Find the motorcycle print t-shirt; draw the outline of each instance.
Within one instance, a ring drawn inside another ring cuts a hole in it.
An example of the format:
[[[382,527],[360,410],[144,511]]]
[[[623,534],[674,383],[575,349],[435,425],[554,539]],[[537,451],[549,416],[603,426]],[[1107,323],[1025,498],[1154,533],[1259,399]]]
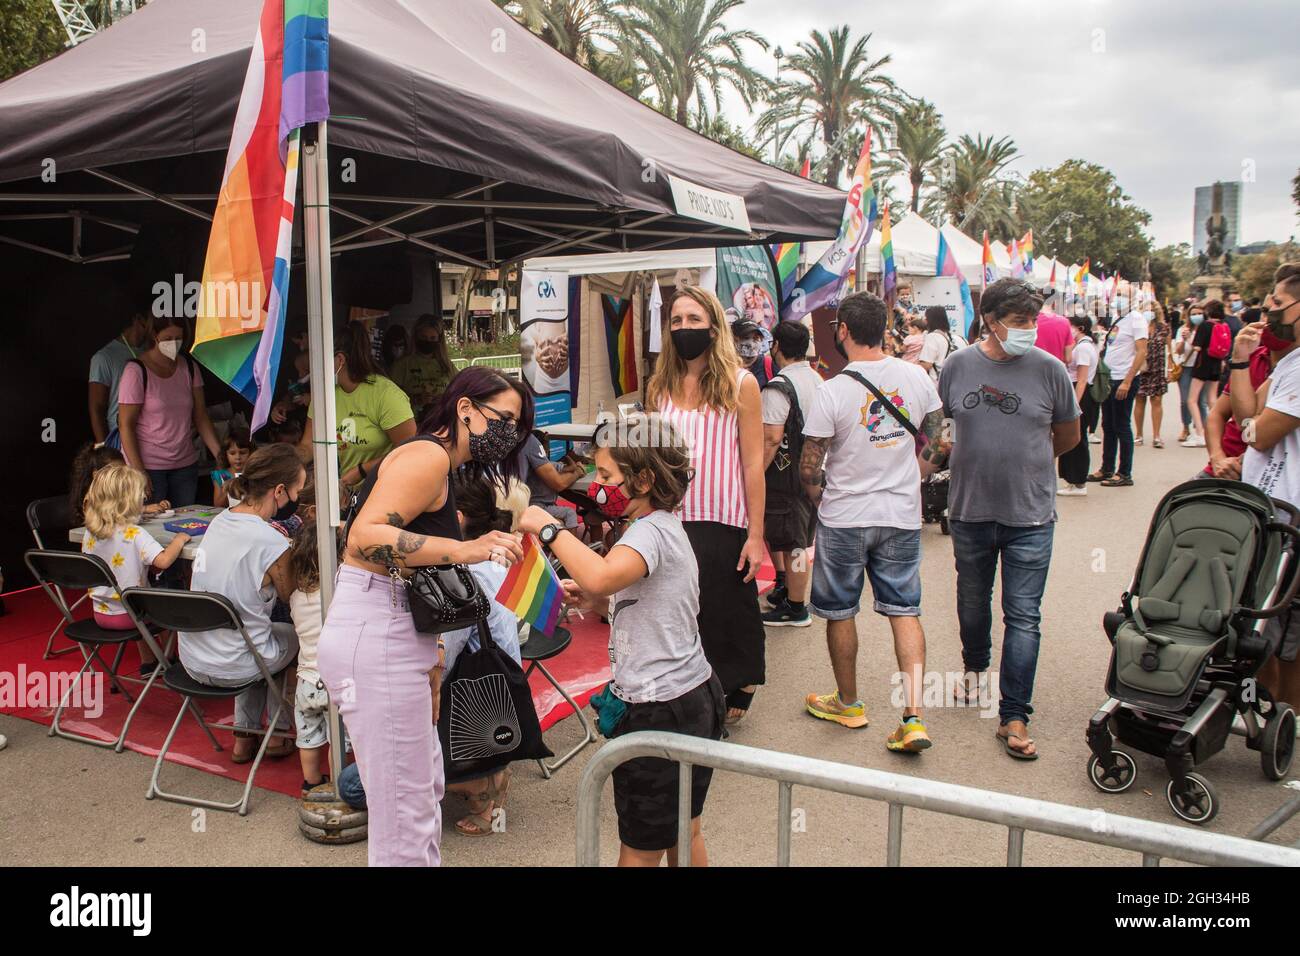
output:
[[[825,488],[818,512],[818,523],[837,528],[885,527],[918,530],[921,526],[920,474],[916,456],[916,444],[910,432],[861,383],[846,375],[836,375],[819,388],[804,427],[804,436],[829,439],[825,472]],[[888,356],[880,361],[855,361],[846,366],[873,384],[901,415],[920,431],[924,417],[942,407],[932,381],[920,366]]]
[[[1078,419],[1080,412],[1068,373],[1062,362],[1037,347],[1018,357],[996,362],[977,345],[954,354],[943,367],[938,387],[946,416],[951,419],[953,448],[950,460],[949,518],[969,522],[994,521],[1023,528],[1055,521],[1056,470],[1052,447],[1052,425]]]

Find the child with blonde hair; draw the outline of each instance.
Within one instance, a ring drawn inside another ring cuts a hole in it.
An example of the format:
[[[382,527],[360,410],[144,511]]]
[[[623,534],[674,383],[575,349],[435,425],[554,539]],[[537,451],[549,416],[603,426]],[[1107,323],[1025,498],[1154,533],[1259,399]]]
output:
[[[102,628],[113,630],[132,630],[135,626],[121,604],[120,592],[127,588],[147,585],[149,569],[161,571],[172,566],[191,537],[178,532],[165,549],[139,523],[148,489],[145,474],[124,464],[111,464],[96,471],[82,504],[86,529],[82,542],[82,553],[99,557],[110,567],[117,582],[117,588],[97,587],[90,589],[94,621]],[[144,672],[152,669],[153,657],[147,646],[140,646]]]

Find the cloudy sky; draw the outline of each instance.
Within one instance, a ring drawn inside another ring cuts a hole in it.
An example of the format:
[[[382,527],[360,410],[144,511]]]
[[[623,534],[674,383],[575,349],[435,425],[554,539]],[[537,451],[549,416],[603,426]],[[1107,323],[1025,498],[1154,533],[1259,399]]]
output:
[[[749,26],[788,51],[811,31],[848,22],[855,36],[871,31],[870,54],[894,56],[887,70],[909,93],[932,100],[943,115],[950,135],[985,133],[1012,137],[1022,156],[1012,167],[1023,174],[1076,156],[1108,167],[1131,197],[1153,215],[1149,230],[1157,244],[1191,241],[1193,188],[1218,180],[1245,179],[1241,242],[1300,235],[1290,183],[1300,165],[1300,0],[796,0],[749,0],[731,16],[731,26]],[[773,56],[755,50],[751,61],[770,75],[776,69]],[[725,111],[740,120],[744,107],[728,96]]]

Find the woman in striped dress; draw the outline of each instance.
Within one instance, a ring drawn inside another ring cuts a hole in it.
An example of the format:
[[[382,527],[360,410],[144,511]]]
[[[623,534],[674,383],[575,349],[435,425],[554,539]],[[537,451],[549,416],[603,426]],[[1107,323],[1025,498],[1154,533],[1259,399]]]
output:
[[[758,604],[755,576],[764,558],[763,523],[765,496],[760,392],[754,376],[743,368],[720,302],[711,292],[685,285],[671,297],[662,351],[646,388],[646,405],[671,421],[691,447],[694,473],[680,512],[699,567],[700,598],[699,629],[704,650],[727,695],[728,722],[739,720],[748,708],[757,686],[765,682],[765,635]]]

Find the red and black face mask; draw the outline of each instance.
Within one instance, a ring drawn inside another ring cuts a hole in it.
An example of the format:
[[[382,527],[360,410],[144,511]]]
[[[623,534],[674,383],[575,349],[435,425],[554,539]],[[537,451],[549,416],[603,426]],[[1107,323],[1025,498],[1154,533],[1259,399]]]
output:
[[[622,487],[625,481],[615,485],[610,485],[592,482],[587,493],[593,499],[602,515],[612,519],[621,517],[625,512],[630,500]]]

